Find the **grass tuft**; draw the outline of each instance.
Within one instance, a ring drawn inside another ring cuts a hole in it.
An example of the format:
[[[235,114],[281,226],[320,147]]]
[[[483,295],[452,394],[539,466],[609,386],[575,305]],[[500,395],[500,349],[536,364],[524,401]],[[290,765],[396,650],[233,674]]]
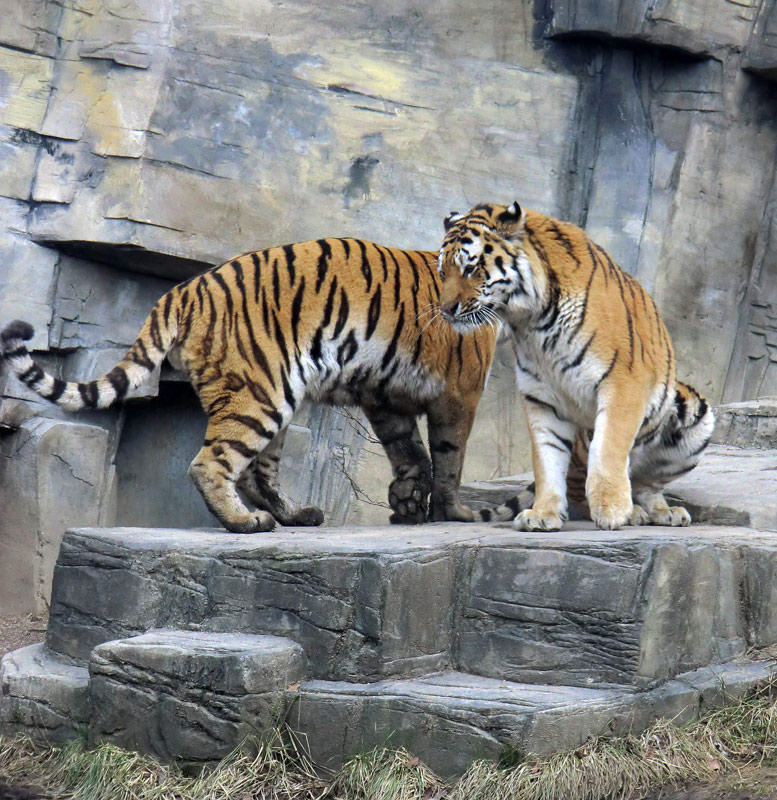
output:
[[[177,766],[163,766],[152,759],[105,744],[89,751],[81,740],[59,748],[42,747],[25,738],[0,739],[0,782],[36,784],[53,800],[315,800],[571,800],[598,800],[635,797],[667,785],[709,780],[743,765],[777,766],[777,680],[727,707],[711,712],[695,724],[683,728],[661,720],[640,736],[595,739],[575,751],[544,758],[516,759],[514,752],[500,762],[476,761],[455,784],[447,784],[418,758],[405,750],[377,749],[352,759],[325,782],[292,737],[277,732],[259,741],[249,741],[213,769],[205,769],[196,777],[183,774]]]

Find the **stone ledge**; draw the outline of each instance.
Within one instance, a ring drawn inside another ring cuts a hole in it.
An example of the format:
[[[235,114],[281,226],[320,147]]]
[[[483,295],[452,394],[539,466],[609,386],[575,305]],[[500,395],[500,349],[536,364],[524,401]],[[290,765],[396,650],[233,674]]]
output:
[[[109,742],[124,748],[155,755],[167,761],[174,760],[195,764],[216,761],[228,754],[248,735],[260,735],[276,726],[284,718],[286,689],[305,678],[305,656],[300,646],[280,637],[242,634],[170,631],[153,631],[134,638],[108,642],[95,648],[91,654],[89,690],[90,709],[89,734],[90,743]]]
[[[34,644],[6,654],[0,663],[0,732],[5,735],[27,734],[37,739],[56,744],[77,737],[79,730],[85,730],[90,717],[88,694],[89,674],[87,668],[70,664],[57,657],[41,644]]]
[[[774,662],[728,663],[687,673],[655,689],[642,692],[513,683],[458,673],[444,673],[410,681],[388,681],[367,685],[316,681],[303,684],[289,719],[292,728],[305,736],[316,764],[335,769],[348,757],[380,746],[405,747],[440,774],[450,778],[461,774],[474,759],[497,760],[507,747],[523,754],[545,755],[581,746],[588,738],[606,734],[639,733],[660,717],[671,718],[681,725],[698,718],[700,711],[725,705],[773,675]]]
[[[271,634],[290,638],[306,651],[310,678],[368,683],[453,669],[516,682],[567,684],[587,687],[646,686],[696,667],[729,661],[745,651],[777,642],[777,590],[768,576],[777,563],[777,534],[742,528],[695,526],[686,529],[630,528],[617,532],[594,531],[591,523],[573,523],[560,533],[524,533],[500,526],[441,524],[418,527],[295,529],[245,536],[208,531],[118,528],[77,530],[66,533],[55,575],[47,643],[54,650],[85,664],[95,645],[158,628]]]

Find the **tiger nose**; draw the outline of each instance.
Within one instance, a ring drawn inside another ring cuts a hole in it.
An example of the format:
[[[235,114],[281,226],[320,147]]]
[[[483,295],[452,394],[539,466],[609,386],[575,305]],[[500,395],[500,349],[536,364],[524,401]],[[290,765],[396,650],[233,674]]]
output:
[[[459,308],[459,301],[452,301],[441,304],[441,312],[444,317],[449,318],[454,318],[458,314]]]

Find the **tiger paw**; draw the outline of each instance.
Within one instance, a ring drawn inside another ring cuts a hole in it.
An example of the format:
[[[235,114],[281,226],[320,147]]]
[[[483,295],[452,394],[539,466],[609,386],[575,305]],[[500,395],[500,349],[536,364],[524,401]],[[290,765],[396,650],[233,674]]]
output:
[[[561,515],[557,511],[549,509],[536,509],[532,508],[523,510],[513,521],[512,525],[516,530],[525,531],[559,531],[563,525],[564,521]]]
[[[650,524],[651,519],[647,511],[641,506],[634,503],[632,512],[627,523],[631,526],[641,526]]]
[[[430,515],[430,521],[436,522],[443,521],[473,522],[475,518],[474,512],[469,507],[458,502],[452,503],[447,503],[442,499],[438,499],[433,497]]]
[[[631,524],[633,512],[633,504],[629,501],[628,503],[615,501],[613,502],[606,501],[595,505],[591,502],[591,516],[597,527],[603,530],[618,530],[627,525]]]
[[[324,520],[324,515],[322,510],[314,506],[300,508],[295,511],[287,524],[291,526],[320,526]]]
[[[395,524],[418,524],[426,521],[431,480],[428,474],[424,472],[416,465],[397,469],[398,475],[389,486],[389,504],[394,513],[390,516],[390,523]]]
[[[660,526],[683,527],[687,526],[691,524],[691,517],[688,511],[684,507],[678,506],[662,508],[651,511],[650,520],[652,524]]]
[[[276,520],[269,512],[258,510],[248,515],[244,518],[228,521],[222,519],[222,523],[227,530],[234,533],[244,533],[267,532],[273,530],[276,525]]]

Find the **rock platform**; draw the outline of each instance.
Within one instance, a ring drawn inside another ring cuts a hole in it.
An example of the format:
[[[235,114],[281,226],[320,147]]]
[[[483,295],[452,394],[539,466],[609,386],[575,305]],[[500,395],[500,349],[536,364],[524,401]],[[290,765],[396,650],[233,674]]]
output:
[[[199,764],[222,756],[248,732],[261,733],[285,717],[292,729],[305,736],[317,764],[335,768],[344,758],[379,745],[406,746],[443,775],[454,776],[476,758],[497,758],[505,748],[538,754],[573,747],[598,734],[642,729],[660,715],[685,720],[770,676],[772,662],[745,657],[777,642],[777,533],[740,526],[696,525],[686,529],[632,528],[617,532],[596,531],[590,523],[571,523],[560,533],[518,533],[508,526],[441,523],[417,527],[286,529],[267,534],[237,535],[217,531],[123,528],[70,530],[65,536],[55,572],[47,642],[10,653],[2,660],[0,718],[2,732],[25,732],[60,741],[87,728],[90,742],[110,741],[164,758]]]

